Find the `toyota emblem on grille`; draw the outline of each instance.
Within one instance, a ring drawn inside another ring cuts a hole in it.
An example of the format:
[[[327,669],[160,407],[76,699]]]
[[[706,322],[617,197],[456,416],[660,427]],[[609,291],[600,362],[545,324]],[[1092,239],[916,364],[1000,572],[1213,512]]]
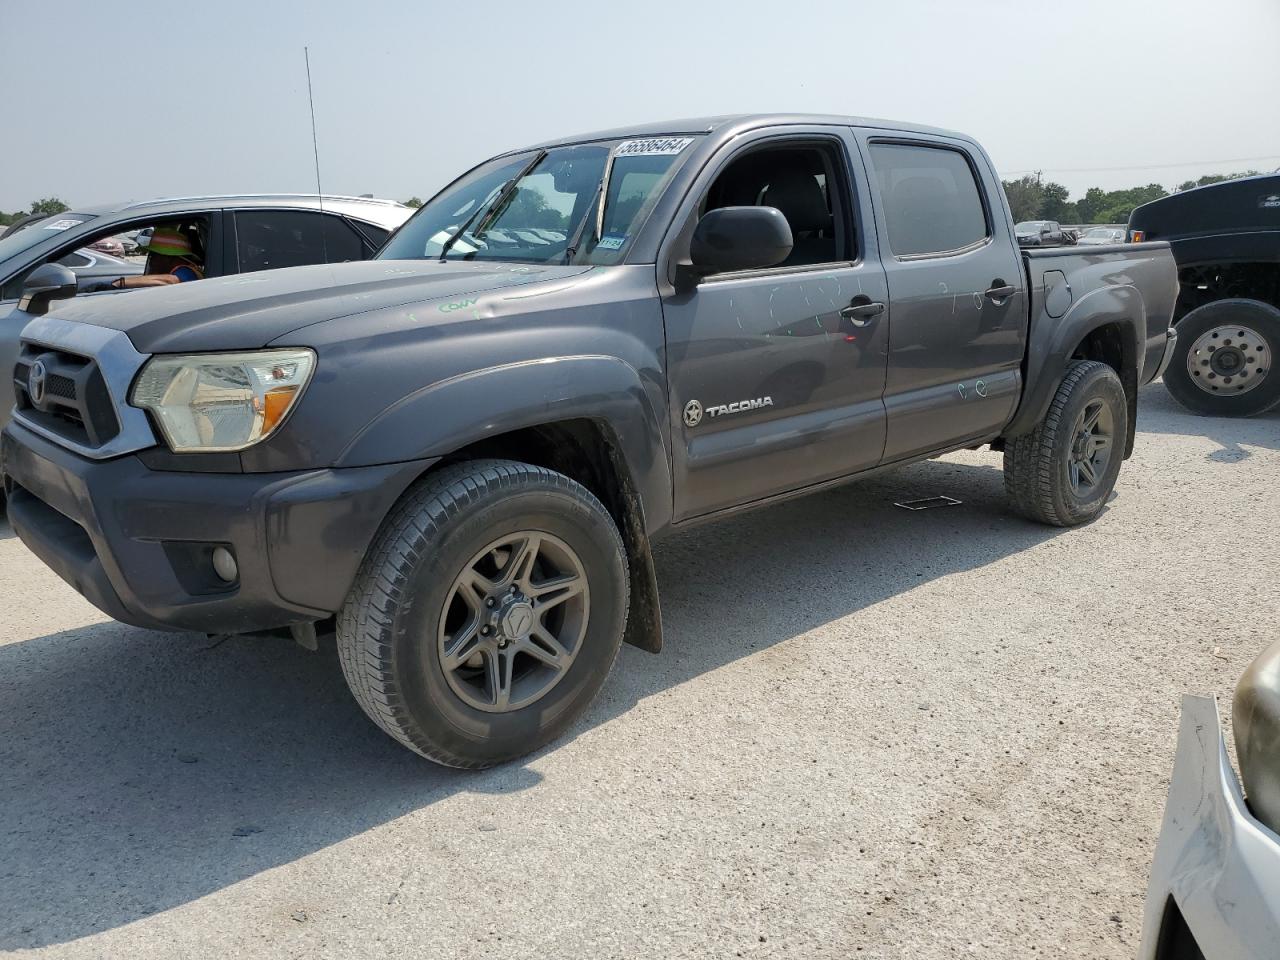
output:
[[[47,370],[42,360],[37,360],[30,368],[27,385],[29,397],[32,403],[38,405],[42,403],[45,397],[47,377]]]

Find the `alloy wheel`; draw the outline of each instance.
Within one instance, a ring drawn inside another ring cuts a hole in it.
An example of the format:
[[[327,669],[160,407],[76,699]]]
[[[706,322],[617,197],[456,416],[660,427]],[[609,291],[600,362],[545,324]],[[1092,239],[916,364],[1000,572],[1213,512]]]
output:
[[[586,632],[590,608],[589,589],[583,564],[575,551],[562,540],[545,532],[523,531],[495,540],[474,556],[458,576],[448,593],[438,631],[439,658],[451,690],[469,705],[483,711],[501,713],[522,709],[543,697],[564,678],[581,647]]]

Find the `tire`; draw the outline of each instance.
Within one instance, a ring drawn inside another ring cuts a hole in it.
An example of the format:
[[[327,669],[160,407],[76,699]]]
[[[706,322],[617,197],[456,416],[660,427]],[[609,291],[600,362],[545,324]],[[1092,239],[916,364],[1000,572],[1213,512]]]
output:
[[[437,763],[458,768],[481,769],[528,754],[562,734],[596,697],[617,655],[625,627],[629,596],[628,568],[620,534],[604,506],[582,485],[552,470],[512,461],[482,460],[453,465],[429,474],[406,494],[387,518],[368,552],[337,621],[337,643],[343,672],[357,702],[379,727],[408,748]],[[515,569],[517,560],[532,554],[527,577]]]
[[[1259,301],[1244,299],[1227,299],[1209,303],[1186,314],[1177,324],[1178,341],[1175,354],[1164,374],[1165,389],[1181,404],[1193,412],[1204,416],[1250,416],[1262,413],[1280,404],[1280,375],[1272,370],[1280,345],[1280,309]],[[1240,369],[1244,374],[1230,375]]]
[[[1128,403],[1121,383],[1113,368],[1096,361],[1072,361],[1042,421],[1031,433],[1006,441],[1003,470],[1006,491],[1017,511],[1030,519],[1056,526],[1076,526],[1094,520],[1103,508],[1114,487],[1121,465],[1128,432]],[[1099,412],[1086,445],[1078,445],[1079,433],[1095,410]],[[1104,433],[1110,437],[1106,445],[1099,444]],[[1080,460],[1088,460],[1087,472]],[[1105,449],[1105,458],[1098,455]]]

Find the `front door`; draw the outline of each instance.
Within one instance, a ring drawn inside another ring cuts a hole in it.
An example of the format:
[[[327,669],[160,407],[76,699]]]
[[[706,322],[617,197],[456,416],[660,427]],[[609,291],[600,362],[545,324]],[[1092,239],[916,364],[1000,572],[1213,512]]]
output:
[[[900,460],[996,435],[1011,416],[1019,398],[1027,319],[1022,263],[1000,203],[984,203],[983,197],[996,197],[1001,187],[981,155],[960,142],[879,138],[873,133],[865,139],[876,199],[880,245],[893,311],[885,401],[888,417],[885,463]]]
[[[727,149],[700,178],[686,215],[691,218],[721,206],[762,205],[777,207],[788,219],[795,243],[791,256],[777,267],[707,277],[693,291],[664,298],[673,435],[676,521],[688,519],[869,468],[880,461],[885,439],[884,388],[888,325],[886,278],[875,257],[863,256],[871,214],[858,156],[846,134],[819,127],[810,132],[764,135]]]

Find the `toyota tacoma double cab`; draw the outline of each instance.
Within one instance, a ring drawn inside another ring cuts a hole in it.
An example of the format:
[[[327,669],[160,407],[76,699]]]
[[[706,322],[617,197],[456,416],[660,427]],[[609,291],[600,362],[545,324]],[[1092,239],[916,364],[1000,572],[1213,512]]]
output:
[[[1166,243],[1020,251],[995,167],[973,139],[924,127],[843,117],[772,115],[681,121],[574,137],[496,156],[453,181],[394,233],[374,261],[310,266],[163,288],[126,298],[83,297],[48,313],[50,300],[75,295],[74,278],[52,263],[27,278],[22,307],[31,314],[13,373],[18,399],[1,447],[11,526],[36,555],[109,616],[143,627],[224,633],[290,630],[303,643],[331,628],[353,696],[377,725],[407,747],[436,762],[477,769],[526,754],[560,735],[596,695],[623,641],[657,653],[663,641],[651,542],[669,531],[965,447],[1003,450],[1006,485],[1015,509],[1039,522],[1073,527],[1099,515],[1133,446],[1137,388],[1157,376],[1170,354],[1176,270]]]

